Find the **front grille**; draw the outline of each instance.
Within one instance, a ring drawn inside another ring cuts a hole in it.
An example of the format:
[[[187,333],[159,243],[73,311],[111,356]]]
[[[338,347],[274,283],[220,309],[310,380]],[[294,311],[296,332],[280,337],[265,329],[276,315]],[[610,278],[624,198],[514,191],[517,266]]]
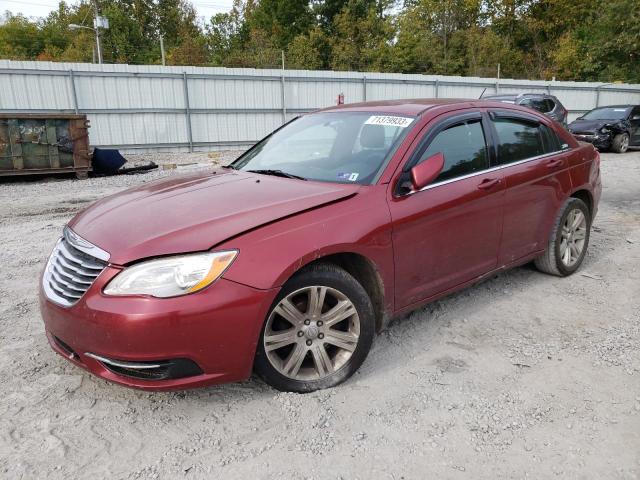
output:
[[[71,245],[66,234],[58,243],[50,256],[43,279],[43,286],[48,298],[64,306],[70,306],[76,303],[89,288],[107,265],[107,262],[86,253]]]

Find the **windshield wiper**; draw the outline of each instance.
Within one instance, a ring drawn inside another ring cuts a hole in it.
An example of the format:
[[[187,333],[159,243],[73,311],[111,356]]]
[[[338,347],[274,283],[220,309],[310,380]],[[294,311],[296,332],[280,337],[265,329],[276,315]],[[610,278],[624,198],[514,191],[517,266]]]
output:
[[[285,172],[281,170],[275,169],[258,169],[256,170],[247,170],[247,172],[262,174],[267,175],[277,176],[286,178],[290,178],[302,180],[308,180],[301,176],[296,175]]]

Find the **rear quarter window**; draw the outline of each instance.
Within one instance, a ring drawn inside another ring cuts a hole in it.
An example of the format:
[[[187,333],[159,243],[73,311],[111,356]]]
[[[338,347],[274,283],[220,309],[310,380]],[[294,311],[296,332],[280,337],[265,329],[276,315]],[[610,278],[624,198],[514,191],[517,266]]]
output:
[[[553,108],[549,109],[548,104],[546,100],[544,99],[528,98],[524,98],[520,103],[520,105],[529,107],[534,109],[540,112],[545,113],[549,112]]]
[[[555,109],[556,105],[554,101],[550,99],[545,99],[546,107],[546,113],[552,112]]]
[[[556,152],[562,150],[562,143],[553,129],[541,124],[540,127],[542,131],[544,142],[544,147],[545,153],[551,153]]]

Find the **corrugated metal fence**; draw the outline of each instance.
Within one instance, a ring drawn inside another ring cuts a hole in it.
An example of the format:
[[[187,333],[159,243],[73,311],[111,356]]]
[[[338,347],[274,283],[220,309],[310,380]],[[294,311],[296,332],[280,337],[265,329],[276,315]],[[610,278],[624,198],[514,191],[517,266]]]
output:
[[[596,106],[629,103],[640,104],[640,85],[537,81],[420,75],[288,70],[274,70],[86,64],[43,62],[25,62],[0,60],[0,110],[9,112],[66,113],[86,113],[91,121],[90,140],[92,145],[119,148],[125,151],[192,150],[243,147],[251,144],[296,115],[335,104],[338,95],[343,92],[346,103],[368,100],[404,98],[477,98],[482,94],[536,92],[554,94],[570,110],[570,120]]]

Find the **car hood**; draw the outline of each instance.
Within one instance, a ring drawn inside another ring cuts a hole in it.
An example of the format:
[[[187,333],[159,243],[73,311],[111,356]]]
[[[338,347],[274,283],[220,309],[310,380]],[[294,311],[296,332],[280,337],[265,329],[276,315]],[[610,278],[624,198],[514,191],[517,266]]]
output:
[[[257,227],[300,212],[345,199],[357,193],[359,185],[314,182],[254,174],[226,169],[217,171],[183,176],[177,176],[139,186],[100,200],[76,216],[69,225],[78,235],[110,253],[110,263],[123,265],[136,260],[155,256],[206,250],[230,238]]]
[[[611,126],[620,124],[620,120],[575,120],[568,125],[569,130],[573,132],[596,132],[600,129],[605,126]]]

